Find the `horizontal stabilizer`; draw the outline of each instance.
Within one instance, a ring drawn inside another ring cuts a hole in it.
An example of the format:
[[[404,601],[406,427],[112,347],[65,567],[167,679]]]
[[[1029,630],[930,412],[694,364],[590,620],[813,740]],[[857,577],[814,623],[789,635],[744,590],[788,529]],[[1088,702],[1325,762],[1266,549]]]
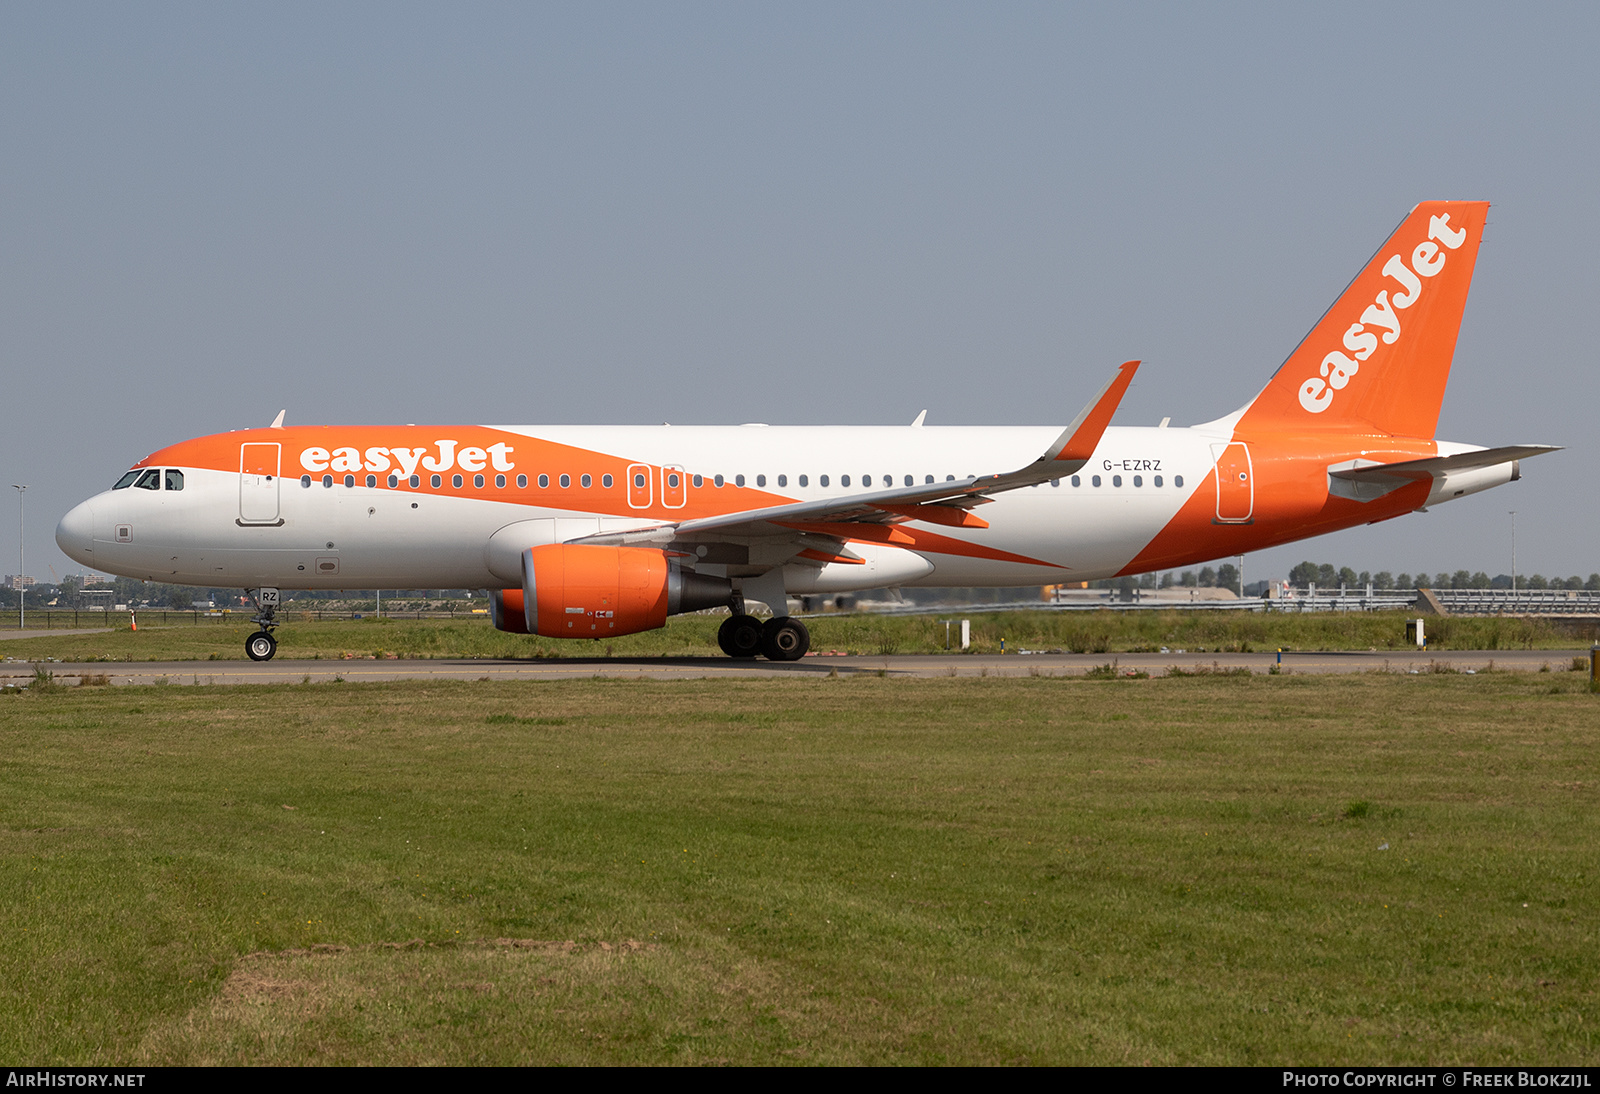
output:
[[[1507,481],[1514,481],[1520,477],[1519,460],[1559,450],[1559,446],[1519,445],[1465,451],[1447,455],[1387,463],[1355,460],[1327,467],[1329,494],[1367,503],[1385,496],[1402,487],[1419,482],[1433,483],[1429,504]],[[1509,469],[1498,475],[1488,470],[1510,464]]]
[[[1359,465],[1361,461],[1329,468],[1329,476],[1353,482],[1386,482],[1392,480],[1421,481],[1439,474],[1493,466],[1560,450],[1561,446],[1519,445],[1469,451],[1452,455],[1432,457],[1392,463]]]

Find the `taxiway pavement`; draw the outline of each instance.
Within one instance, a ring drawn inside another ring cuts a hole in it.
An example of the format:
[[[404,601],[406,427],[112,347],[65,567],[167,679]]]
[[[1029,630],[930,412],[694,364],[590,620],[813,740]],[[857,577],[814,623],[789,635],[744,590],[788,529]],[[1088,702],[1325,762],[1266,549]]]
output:
[[[1162,676],[1175,668],[1188,672],[1244,669],[1264,675],[1276,665],[1293,674],[1397,673],[1512,671],[1516,672],[1567,671],[1580,658],[1587,671],[1588,649],[1561,650],[1283,652],[1232,653],[1191,651],[1162,653],[1103,654],[909,655],[809,656],[798,662],[738,661],[721,657],[689,658],[570,658],[543,660],[475,659],[401,660],[322,660],[126,662],[87,663],[8,661],[0,664],[0,685],[27,686],[41,668],[63,684],[78,684],[86,678],[115,685],[158,684],[251,684],[396,681],[401,680],[549,680],[594,678],[659,680],[881,674],[898,677],[957,677],[1078,676],[1110,664],[1116,672]]]

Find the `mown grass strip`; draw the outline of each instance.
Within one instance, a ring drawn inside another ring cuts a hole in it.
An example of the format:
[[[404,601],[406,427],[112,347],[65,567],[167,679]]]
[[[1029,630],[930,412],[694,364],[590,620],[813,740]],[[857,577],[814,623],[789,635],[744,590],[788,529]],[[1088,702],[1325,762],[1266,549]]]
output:
[[[1392,613],[1306,614],[1235,612],[1029,612],[983,613],[954,611],[951,617],[971,619],[972,653],[1025,649],[1086,653],[1156,652],[1166,648],[1205,652],[1295,650],[1408,649],[1403,616]],[[280,658],[357,659],[720,656],[714,635],[725,616],[675,616],[660,630],[596,642],[541,639],[495,631],[484,619],[436,620],[368,619],[320,623],[287,611],[278,634]],[[143,625],[139,630],[4,641],[0,651],[12,658],[49,658],[77,662],[161,660],[242,660],[251,624],[206,622],[194,625]],[[815,650],[877,655],[944,652],[947,632],[940,619],[928,616],[822,615],[807,618]],[[1430,619],[1429,642],[1434,649],[1570,649],[1600,637],[1600,622],[1500,617]]]
[[[1203,1062],[1579,1063],[1594,1058],[1596,1009],[1595,698],[1570,674],[1454,676],[751,680],[668,683],[602,681],[143,689],[59,689],[0,698],[0,902],[11,943],[0,956],[0,1048],[9,1059],[80,1063]]]

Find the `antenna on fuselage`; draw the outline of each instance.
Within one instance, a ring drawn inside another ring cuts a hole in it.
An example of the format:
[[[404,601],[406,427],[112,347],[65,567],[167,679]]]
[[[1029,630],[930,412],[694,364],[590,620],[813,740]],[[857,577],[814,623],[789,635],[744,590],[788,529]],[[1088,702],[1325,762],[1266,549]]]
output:
[[[281,409],[268,428],[279,429],[284,428],[284,422],[286,409]]]
[[[924,408],[910,425],[914,428],[919,428],[923,426],[928,411]]]

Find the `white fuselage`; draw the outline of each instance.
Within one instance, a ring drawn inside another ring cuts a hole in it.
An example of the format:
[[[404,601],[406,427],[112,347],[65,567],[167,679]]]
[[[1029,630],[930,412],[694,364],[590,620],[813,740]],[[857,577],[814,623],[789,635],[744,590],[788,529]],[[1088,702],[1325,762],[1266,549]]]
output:
[[[568,488],[553,487],[535,505],[509,497],[513,490],[471,485],[428,492],[355,480],[302,473],[287,450],[274,499],[280,523],[241,522],[241,473],[185,466],[182,492],[121,489],[96,495],[64,517],[58,538],[67,554],[96,569],[156,581],[217,587],[348,588],[400,587],[488,588],[519,584],[518,553],[527,546],[661,523],[659,516],[631,515],[612,487],[605,505],[598,470],[586,490],[575,473]],[[974,586],[1078,581],[1117,574],[1175,515],[1213,469],[1213,447],[1228,436],[1195,429],[1111,428],[1078,476],[999,495],[976,511],[990,527],[932,530],[976,549],[972,554],[861,544],[865,565],[790,566],[785,572],[790,593],[826,592],[891,585]],[[698,500],[736,505],[737,483],[799,502],[989,473],[1027,464],[1060,432],[1050,427],[658,427],[495,427],[539,442],[598,452],[623,453],[638,463],[683,469]],[[518,468],[535,477],[539,466],[516,455]]]

